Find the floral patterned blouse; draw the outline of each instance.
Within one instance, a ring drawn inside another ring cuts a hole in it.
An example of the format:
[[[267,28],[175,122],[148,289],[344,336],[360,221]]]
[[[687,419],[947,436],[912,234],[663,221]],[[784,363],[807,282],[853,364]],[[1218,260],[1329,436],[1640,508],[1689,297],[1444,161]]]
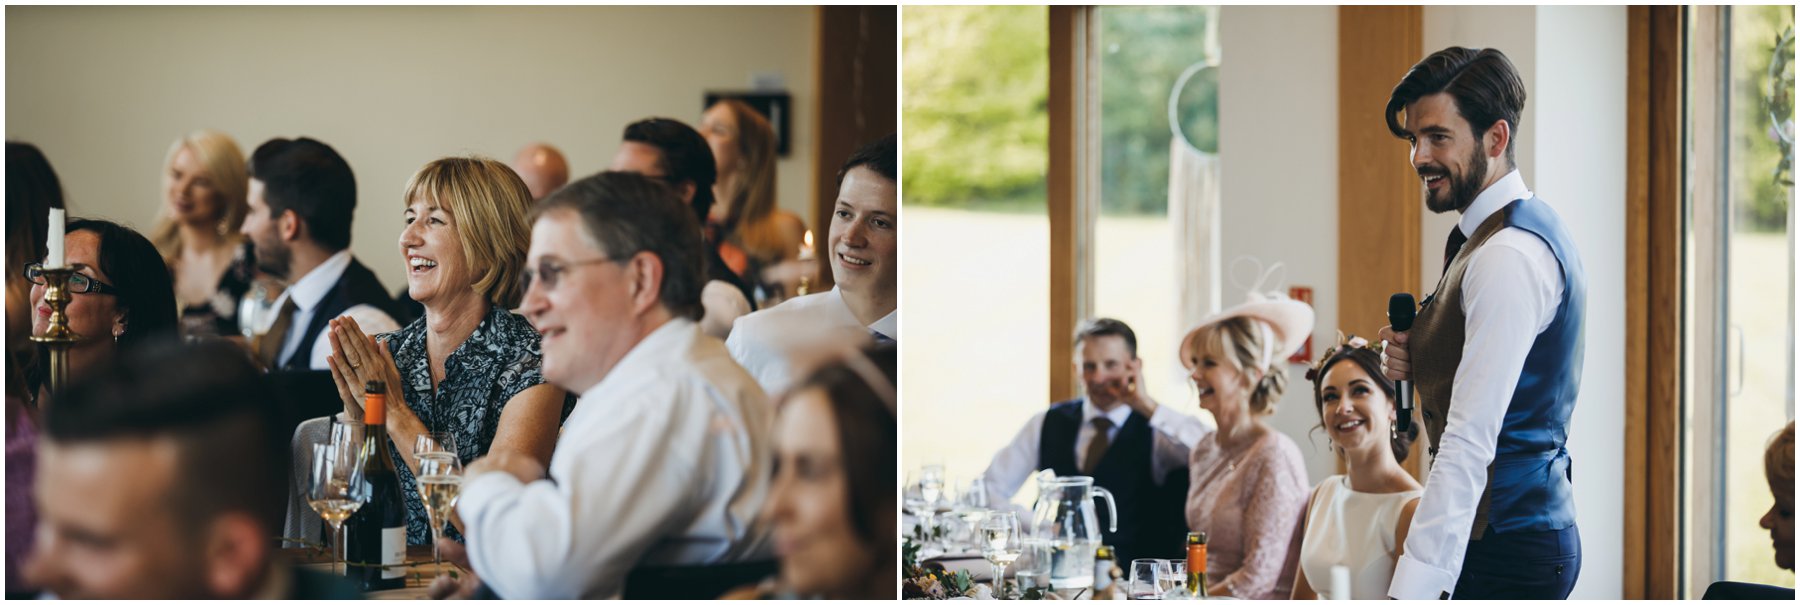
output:
[[[403,378],[402,393],[408,406],[428,431],[453,433],[459,457],[465,465],[487,454],[495,436],[504,406],[523,390],[543,383],[540,337],[525,318],[494,306],[472,333],[444,362],[445,378],[433,391],[426,345],[426,319],[421,317],[398,331],[377,335],[394,354],[397,368]],[[427,514],[410,469],[405,464],[396,464],[407,509],[408,544],[431,544],[431,536]],[[572,394],[566,398],[560,416],[565,421],[577,400]],[[401,447],[410,449],[413,445],[389,442],[394,460],[401,461]],[[444,535],[460,542],[464,538],[450,525]]]

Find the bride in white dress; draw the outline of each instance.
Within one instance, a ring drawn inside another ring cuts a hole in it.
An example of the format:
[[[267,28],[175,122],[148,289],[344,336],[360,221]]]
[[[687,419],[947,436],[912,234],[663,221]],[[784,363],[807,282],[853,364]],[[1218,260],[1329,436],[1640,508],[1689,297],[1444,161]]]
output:
[[[1395,431],[1395,385],[1380,372],[1380,354],[1355,337],[1350,342],[1331,349],[1306,376],[1315,386],[1315,401],[1333,450],[1344,459],[1347,473],[1326,478],[1313,491],[1304,514],[1298,567],[1292,593],[1292,599],[1342,598],[1384,600],[1423,487],[1400,464],[1419,431],[1416,421],[1405,431]],[[1350,576],[1349,595],[1331,595],[1332,567],[1347,566]]]

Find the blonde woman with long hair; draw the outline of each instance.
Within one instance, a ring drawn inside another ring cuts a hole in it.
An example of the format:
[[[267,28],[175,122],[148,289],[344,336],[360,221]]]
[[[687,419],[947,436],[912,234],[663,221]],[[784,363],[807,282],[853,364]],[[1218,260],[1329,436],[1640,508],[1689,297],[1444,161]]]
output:
[[[717,231],[708,241],[719,248],[722,256],[732,270],[757,282],[766,281],[752,271],[797,258],[806,227],[801,217],[778,208],[775,197],[777,149],[776,135],[768,120],[758,111],[740,100],[726,99],[715,103],[704,113],[700,129],[712,149],[718,172],[715,190],[717,201],[709,217],[709,232]]]
[[[241,254],[242,240],[239,230],[247,212],[248,178],[245,159],[234,139],[214,130],[197,130],[174,140],[166,153],[162,177],[163,207],[150,238],[173,275],[183,334],[189,336],[231,335],[239,332],[236,319],[238,304],[254,277],[254,269]]]

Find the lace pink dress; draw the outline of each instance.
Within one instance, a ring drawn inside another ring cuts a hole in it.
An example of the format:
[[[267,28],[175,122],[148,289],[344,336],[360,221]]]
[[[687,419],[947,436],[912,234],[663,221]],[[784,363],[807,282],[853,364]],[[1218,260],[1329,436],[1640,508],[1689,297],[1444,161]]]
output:
[[[1287,553],[1297,547],[1298,527],[1309,491],[1301,451],[1290,438],[1270,428],[1264,436],[1231,450],[1221,449],[1215,432],[1195,445],[1190,458],[1190,487],[1185,515],[1190,529],[1208,533],[1208,588],[1227,586],[1232,596],[1245,599],[1285,599],[1289,597],[1296,569]]]

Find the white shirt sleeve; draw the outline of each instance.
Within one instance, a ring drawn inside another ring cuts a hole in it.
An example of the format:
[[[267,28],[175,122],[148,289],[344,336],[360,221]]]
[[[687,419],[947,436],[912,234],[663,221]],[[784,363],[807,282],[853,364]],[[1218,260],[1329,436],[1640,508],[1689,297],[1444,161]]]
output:
[[[365,334],[372,335],[399,330],[401,326],[390,316],[372,305],[364,304],[354,306],[344,311],[339,317],[352,317]],[[319,333],[312,348],[309,367],[314,370],[330,370],[327,357],[331,352],[329,337],[329,327]]]
[[[1040,412],[1029,420],[1010,443],[995,454],[982,476],[987,489],[990,507],[999,510],[1015,496],[1026,480],[1037,468],[1042,428],[1046,413]]]
[[[672,426],[665,420],[632,414],[607,422],[584,425],[581,447],[557,450],[551,478],[522,483],[508,473],[492,472],[466,478],[458,510],[465,524],[469,558],[478,576],[506,599],[563,599],[615,597],[621,593],[626,575],[663,536],[678,535],[704,498],[711,480],[695,461],[705,453],[666,447],[668,443],[706,443],[704,436]],[[643,409],[621,405],[621,409]]]
[[[1159,403],[1148,423],[1153,431],[1153,446],[1152,469],[1155,482],[1160,486],[1170,471],[1187,466],[1192,447],[1212,432],[1211,428],[1198,418]]]
[[[1388,596],[1401,599],[1433,599],[1453,591],[1460,574],[1473,523],[1507,409],[1533,341],[1553,319],[1560,302],[1563,286],[1559,262],[1544,242],[1526,231],[1508,228],[1495,235],[1472,256],[1462,283],[1463,309],[1466,319],[1463,356],[1456,372],[1446,427],[1414,516],[1402,556],[1398,559]]]
[[[751,313],[736,320],[725,343],[731,357],[753,377],[772,400],[781,396],[788,385],[789,372],[787,356],[768,341],[766,330],[777,328],[770,324],[769,318],[758,313]]]

